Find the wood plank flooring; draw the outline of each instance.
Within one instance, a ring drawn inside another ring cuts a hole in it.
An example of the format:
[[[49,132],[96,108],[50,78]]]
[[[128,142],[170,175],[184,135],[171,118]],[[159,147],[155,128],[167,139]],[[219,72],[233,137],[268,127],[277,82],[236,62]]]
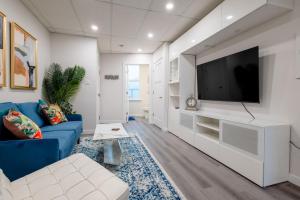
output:
[[[265,188],[261,188],[235,172],[193,147],[183,141],[170,133],[161,131],[158,127],[148,124],[144,119],[138,119],[135,121],[131,121],[124,125],[128,132],[136,133],[140,137],[169,175],[188,200],[194,200],[300,200],[300,188],[288,182]]]

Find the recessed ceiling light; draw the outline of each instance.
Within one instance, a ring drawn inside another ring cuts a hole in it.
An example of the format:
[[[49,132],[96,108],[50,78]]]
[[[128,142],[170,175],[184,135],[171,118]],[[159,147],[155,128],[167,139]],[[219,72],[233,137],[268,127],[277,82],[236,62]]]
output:
[[[195,43],[197,41],[194,39],[190,41],[193,43]]]
[[[229,20],[233,19],[233,15],[229,15],[225,18],[228,20]]]
[[[137,49],[138,52],[142,52],[142,49],[140,48]]]
[[[153,38],[154,37],[153,33],[150,32],[147,34],[148,38]]]
[[[166,4],[165,8],[168,10],[173,10],[174,6],[175,5],[171,2],[170,2]]]
[[[96,25],[91,25],[91,29],[94,31],[97,31],[98,30],[98,26]]]

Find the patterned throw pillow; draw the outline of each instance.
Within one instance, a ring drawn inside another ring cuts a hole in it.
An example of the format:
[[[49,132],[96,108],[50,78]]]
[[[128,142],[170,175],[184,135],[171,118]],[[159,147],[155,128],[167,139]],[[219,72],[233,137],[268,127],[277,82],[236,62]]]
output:
[[[7,177],[5,175],[1,169],[0,170],[0,199],[7,200],[11,200],[15,199],[13,197],[11,186],[11,183]]]
[[[41,112],[51,125],[55,125],[63,122],[67,122],[68,121],[66,117],[59,106],[55,104],[51,104],[49,105],[43,100],[39,100],[39,103]]]
[[[10,109],[9,113],[5,116],[3,118],[3,122],[5,127],[14,135],[18,138],[21,139],[42,139],[42,134],[40,128],[30,119],[24,115],[20,112],[13,109]]]

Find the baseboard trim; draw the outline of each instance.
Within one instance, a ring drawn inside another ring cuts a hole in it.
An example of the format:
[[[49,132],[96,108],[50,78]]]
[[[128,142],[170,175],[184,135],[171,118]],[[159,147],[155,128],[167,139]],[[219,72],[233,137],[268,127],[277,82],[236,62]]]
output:
[[[91,129],[87,130],[83,130],[83,134],[85,135],[94,134],[94,129]]]
[[[300,186],[300,177],[293,174],[290,174],[289,177],[289,182],[290,182],[298,186]]]
[[[168,128],[167,127],[163,127],[162,130],[162,131],[167,132],[168,132]]]
[[[144,115],[140,114],[131,114],[128,116],[140,117],[144,117]]]
[[[100,123],[125,123],[125,121],[123,120],[100,120]]]

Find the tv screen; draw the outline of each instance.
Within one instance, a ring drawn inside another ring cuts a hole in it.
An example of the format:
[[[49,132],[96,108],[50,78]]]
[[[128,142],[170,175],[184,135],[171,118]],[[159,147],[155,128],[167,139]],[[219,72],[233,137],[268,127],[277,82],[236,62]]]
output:
[[[198,95],[198,99],[203,100],[225,101],[240,102],[248,102],[259,103],[259,48],[255,47],[229,56],[228,56],[206,63],[197,66],[197,77]]]

